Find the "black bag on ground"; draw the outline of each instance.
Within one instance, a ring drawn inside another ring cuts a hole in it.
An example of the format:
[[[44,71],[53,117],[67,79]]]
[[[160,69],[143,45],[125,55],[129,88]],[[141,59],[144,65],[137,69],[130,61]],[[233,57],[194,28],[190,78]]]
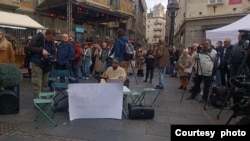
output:
[[[130,104],[128,104],[129,118],[132,119],[150,119],[154,118],[154,108],[151,106],[134,106]]]
[[[64,111],[67,111],[69,106],[68,103],[68,95],[65,95],[61,94],[54,97],[54,99],[55,105],[54,103],[55,109],[55,111],[60,111],[58,112],[62,111],[60,112]]]
[[[212,95],[210,95],[210,101],[211,105],[212,105],[219,108],[224,107],[228,106],[227,105],[227,102],[225,102],[228,92],[227,93],[227,88],[224,86],[214,86],[212,89]],[[224,105],[222,104],[225,103]]]

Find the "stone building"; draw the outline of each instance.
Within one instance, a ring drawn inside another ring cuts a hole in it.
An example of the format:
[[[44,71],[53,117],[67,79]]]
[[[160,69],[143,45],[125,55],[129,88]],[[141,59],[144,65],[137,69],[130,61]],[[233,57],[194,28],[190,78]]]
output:
[[[241,18],[250,13],[250,0],[177,0],[180,8],[177,15],[175,19],[175,30],[174,43],[179,47],[186,47],[190,46],[195,42],[201,43],[206,37],[205,31],[221,27],[229,24]]]
[[[71,34],[75,34],[75,32],[83,32],[82,38],[83,41],[88,38],[96,40],[104,40],[112,38],[116,38],[115,32],[118,27],[126,29],[128,35],[131,40],[135,40],[137,39],[141,41],[145,40],[146,11],[147,7],[146,8],[145,0],[1,0],[0,5],[1,10],[14,13],[24,14],[29,16],[45,27],[48,28],[55,28],[58,34],[57,39],[61,38],[58,36],[65,32]],[[72,4],[69,5],[68,1]]]
[[[152,11],[151,11],[147,14],[146,27],[147,25],[146,31],[146,35],[147,43],[149,44],[153,44],[158,43],[159,38],[161,38],[165,39],[166,33],[166,29],[165,31],[166,25],[166,16],[165,7],[161,4],[159,4],[154,6]]]

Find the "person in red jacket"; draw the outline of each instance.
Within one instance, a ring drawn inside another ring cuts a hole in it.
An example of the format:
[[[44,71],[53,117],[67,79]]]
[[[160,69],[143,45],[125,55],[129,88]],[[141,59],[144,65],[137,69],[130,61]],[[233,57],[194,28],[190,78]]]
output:
[[[79,78],[78,72],[80,67],[82,63],[82,50],[81,45],[75,42],[75,40],[74,36],[69,36],[69,40],[73,45],[75,51],[74,60],[72,65],[72,69],[73,75],[75,78]]]

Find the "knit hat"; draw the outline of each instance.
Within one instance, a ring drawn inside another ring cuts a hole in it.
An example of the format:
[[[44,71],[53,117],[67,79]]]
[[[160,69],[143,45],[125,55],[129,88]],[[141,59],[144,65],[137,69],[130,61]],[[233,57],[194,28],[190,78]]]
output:
[[[113,58],[113,63],[120,63],[120,62],[118,58]]]

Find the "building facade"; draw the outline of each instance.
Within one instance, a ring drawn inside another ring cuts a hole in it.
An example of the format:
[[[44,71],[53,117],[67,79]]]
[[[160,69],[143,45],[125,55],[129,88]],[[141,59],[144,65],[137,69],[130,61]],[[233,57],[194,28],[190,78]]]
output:
[[[175,19],[175,25],[174,42],[177,47],[186,47],[190,46],[195,42],[200,43],[206,38],[205,31],[215,29],[229,24],[241,18],[250,13],[250,0],[177,0],[180,8],[177,15]]]
[[[146,35],[147,43],[149,44],[153,44],[158,43],[159,38],[161,38],[165,39],[166,33],[166,14],[164,6],[161,4],[159,4],[154,6],[152,11],[150,11],[147,15],[146,26],[147,24],[146,31]]]
[[[83,32],[83,40],[90,38],[94,40],[99,41],[116,38],[116,29],[121,28],[125,29],[130,39],[135,40],[144,41],[146,37],[145,29],[146,27],[146,8],[145,0],[0,0],[0,6],[1,10],[14,13],[19,13],[24,14],[29,16],[38,22],[42,25],[47,28],[54,28],[58,34],[57,38],[59,41],[61,33],[75,34],[76,30],[80,28]],[[69,10],[69,5],[68,1],[72,2],[71,3],[71,10]]]
[[[134,19],[135,25],[134,30],[135,28],[135,46],[137,47],[141,47],[146,45],[146,20],[147,10],[147,6],[145,2],[145,0],[133,0],[135,1],[133,11],[135,15]]]

